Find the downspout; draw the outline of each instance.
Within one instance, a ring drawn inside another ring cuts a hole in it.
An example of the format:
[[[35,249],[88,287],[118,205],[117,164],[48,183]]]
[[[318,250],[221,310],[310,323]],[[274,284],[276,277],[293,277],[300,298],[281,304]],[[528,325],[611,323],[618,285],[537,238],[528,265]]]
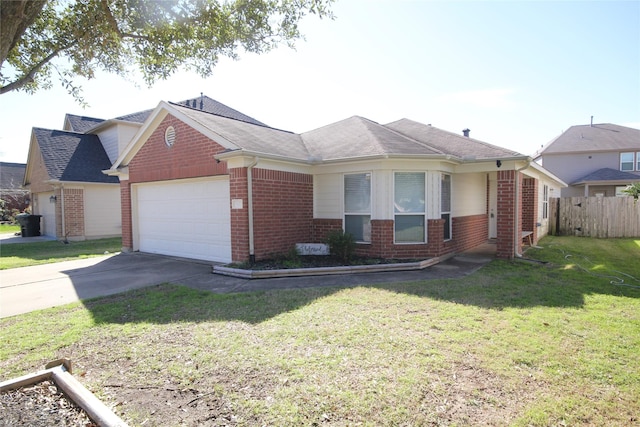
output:
[[[257,164],[259,160],[258,156],[253,158],[255,159],[247,166],[248,206],[248,219],[249,231],[248,229],[249,237],[249,260],[251,264],[255,262],[254,234],[253,204],[252,179],[252,170]]]
[[[63,242],[68,243],[67,239],[65,223],[66,223],[65,212],[65,202],[64,189],[64,185],[61,185],[61,225],[62,237],[64,238]]]
[[[526,165],[520,168],[515,170],[516,174],[515,175],[515,210],[514,214],[515,218],[514,225],[514,256],[517,258],[522,258],[522,254],[518,252],[518,247],[522,239],[521,235],[518,231],[518,225],[521,220],[521,216],[519,213],[520,187],[518,182],[520,172],[526,169],[530,166],[530,163],[527,161]]]

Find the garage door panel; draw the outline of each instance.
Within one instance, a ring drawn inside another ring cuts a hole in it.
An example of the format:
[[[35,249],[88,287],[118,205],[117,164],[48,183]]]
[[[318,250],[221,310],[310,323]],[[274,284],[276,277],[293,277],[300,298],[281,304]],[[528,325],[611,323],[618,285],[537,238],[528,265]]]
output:
[[[137,193],[139,249],[144,252],[154,253],[221,262],[231,262],[229,195],[228,179],[215,179],[204,181],[177,181],[139,185]]]

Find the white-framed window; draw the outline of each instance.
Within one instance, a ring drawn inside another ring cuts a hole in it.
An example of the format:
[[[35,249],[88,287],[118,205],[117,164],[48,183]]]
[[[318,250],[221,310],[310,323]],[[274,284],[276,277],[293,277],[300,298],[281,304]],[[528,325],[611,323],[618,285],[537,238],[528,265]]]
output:
[[[620,153],[620,170],[623,171],[633,171],[634,169],[634,153],[632,152],[622,152],[624,153]]]
[[[444,230],[444,240],[450,240],[452,237],[451,208],[451,175],[447,174],[441,174],[441,184],[440,188],[441,192],[441,219],[445,219]]]
[[[542,211],[542,218],[544,219],[548,219],[549,213],[548,209],[549,195],[549,189],[548,185],[543,185],[543,190]]]
[[[426,240],[426,197],[425,172],[396,172],[394,175],[394,239],[395,243],[424,243]]]
[[[640,151],[638,152],[636,152],[636,171],[640,171]]]
[[[345,233],[351,233],[357,242],[369,243],[371,240],[371,173],[358,173],[354,174],[344,174],[344,227]]]

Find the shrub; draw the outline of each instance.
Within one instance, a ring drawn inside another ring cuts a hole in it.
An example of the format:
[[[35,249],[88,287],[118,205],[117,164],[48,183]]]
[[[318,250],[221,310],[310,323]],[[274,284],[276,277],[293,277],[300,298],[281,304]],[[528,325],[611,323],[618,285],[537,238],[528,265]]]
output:
[[[356,246],[355,240],[352,234],[346,233],[342,230],[337,230],[329,233],[327,237],[326,242],[329,246],[331,254],[345,262],[348,262],[353,257]]]

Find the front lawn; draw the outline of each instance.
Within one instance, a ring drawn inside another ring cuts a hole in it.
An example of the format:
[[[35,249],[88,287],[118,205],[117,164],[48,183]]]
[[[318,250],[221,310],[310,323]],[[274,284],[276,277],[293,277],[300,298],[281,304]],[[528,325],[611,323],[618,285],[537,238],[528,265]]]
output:
[[[66,356],[74,362],[74,375],[132,426],[268,425],[385,426],[449,425],[580,426],[637,426],[640,412],[640,239],[599,240],[582,238],[547,237],[524,255],[544,262],[496,260],[467,278],[344,288],[322,288],[219,295],[170,284],[0,320],[0,380],[39,370],[49,361]]]
[[[99,239],[64,243],[60,241],[33,242],[25,243],[4,244],[0,248],[0,270],[11,268],[22,267],[85,258],[98,256],[108,253],[120,252],[122,246],[121,242],[121,238],[117,238]]]

